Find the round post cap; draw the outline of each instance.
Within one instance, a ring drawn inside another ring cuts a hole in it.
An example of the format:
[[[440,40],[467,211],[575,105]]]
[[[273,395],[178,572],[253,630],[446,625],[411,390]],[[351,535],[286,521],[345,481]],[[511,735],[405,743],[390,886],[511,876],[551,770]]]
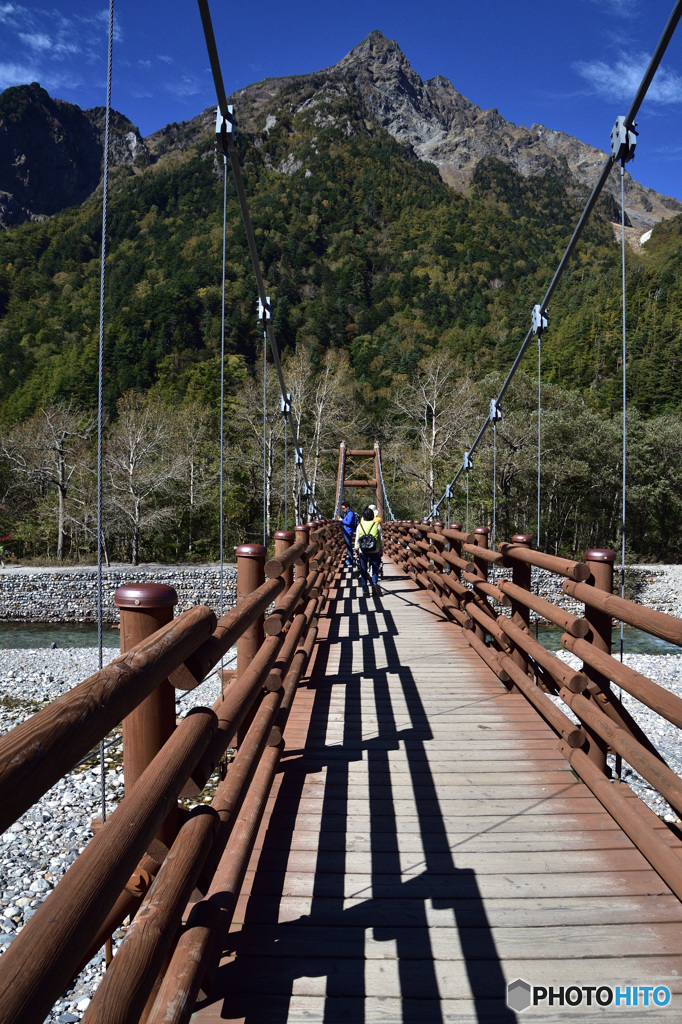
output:
[[[525,533],[519,533],[513,535],[511,539],[513,543],[519,544],[523,544],[528,546],[532,546],[533,536],[529,534]]]
[[[267,550],[262,544],[250,543],[237,546],[235,550],[237,558],[265,558]]]
[[[142,609],[172,607],[178,603],[178,597],[174,588],[165,584],[151,583],[130,583],[117,588],[114,595],[114,606],[124,609]]]
[[[614,562],[616,557],[615,551],[611,549],[588,549],[584,554],[584,561],[605,562]]]

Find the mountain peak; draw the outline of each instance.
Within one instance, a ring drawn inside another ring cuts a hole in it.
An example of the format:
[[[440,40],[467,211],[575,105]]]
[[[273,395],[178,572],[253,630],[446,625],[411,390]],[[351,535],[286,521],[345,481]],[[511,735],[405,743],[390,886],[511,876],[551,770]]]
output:
[[[384,61],[395,53],[403,62],[408,63],[404,53],[396,41],[387,39],[379,29],[373,31],[359,44],[355,47],[337,64],[335,68],[344,69],[357,62],[364,62],[370,59]]]

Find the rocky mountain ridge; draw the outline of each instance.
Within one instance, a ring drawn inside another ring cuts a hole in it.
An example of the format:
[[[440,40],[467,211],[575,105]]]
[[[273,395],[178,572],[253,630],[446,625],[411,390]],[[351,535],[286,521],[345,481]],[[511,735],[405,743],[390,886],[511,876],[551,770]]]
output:
[[[380,31],[374,31],[337,64],[318,75],[328,76],[323,89],[333,83],[337,88],[354,89],[362,98],[370,119],[385,129],[397,140],[411,148],[417,158],[434,163],[444,181],[459,191],[466,190],[479,160],[486,156],[496,157],[525,176],[557,175],[569,186],[590,191],[604,164],[606,153],[573,137],[538,124],[528,128],[516,125],[502,117],[497,109],[483,110],[458,92],[447,78],[439,76],[424,82],[414,70],[396,41],[387,39]],[[643,232],[661,220],[682,213],[682,203],[677,199],[663,196],[641,185],[625,171],[626,215],[630,224]],[[286,80],[279,79],[251,86],[236,95],[251,98],[263,93],[267,84],[272,100]],[[619,185],[614,174],[606,188],[615,199],[619,198]]]
[[[41,220],[69,206],[80,205],[100,184],[106,109],[99,107],[84,111],[76,105],[52,98],[37,82],[30,85],[7,88],[0,95],[0,226],[7,226],[29,220]],[[148,162],[148,151],[136,127],[119,112],[113,111],[110,118],[110,163],[114,165]]]
[[[357,123],[348,122],[348,131],[370,132],[382,127],[417,158],[435,165],[445,183],[462,192],[468,188],[478,162],[485,156],[495,157],[525,176],[559,176],[571,193],[588,195],[604,164],[605,153],[573,137],[541,125],[518,126],[502,117],[497,109],[484,110],[459,93],[447,78],[438,76],[423,82],[395,40],[389,40],[377,29],[334,66],[308,75],[263,80],[243,88],[230,97],[236,108],[238,124],[254,135],[257,145],[282,118],[313,110],[316,125],[323,117],[322,108],[349,98],[362,113]],[[104,108],[82,111],[74,105],[53,99],[37,84],[7,89],[0,96],[0,227],[30,219],[41,219],[85,199],[100,182]],[[185,122],[169,125],[142,140],[137,129],[121,114],[112,113],[111,164],[143,165],[194,145],[214,131],[214,107]],[[641,186],[625,171],[626,221],[636,239],[659,221],[682,213],[682,202]],[[288,154],[272,168],[291,175],[303,165],[293,133]],[[616,217],[619,186],[615,173],[607,184]]]

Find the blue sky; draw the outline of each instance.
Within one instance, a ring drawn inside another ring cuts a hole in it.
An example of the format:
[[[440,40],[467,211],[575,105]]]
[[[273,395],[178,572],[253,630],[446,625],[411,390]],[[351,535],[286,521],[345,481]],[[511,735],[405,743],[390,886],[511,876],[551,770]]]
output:
[[[407,0],[289,0],[242,3],[212,0],[211,7],[227,92],[266,77],[312,72],[335,63],[375,28],[396,39],[422,79],[444,74],[463,95],[484,108],[497,107],[504,117],[518,124],[542,123],[605,149],[616,116],[625,113],[650,55],[672,10],[673,0],[480,0],[433,0],[423,10]],[[186,120],[216,102],[197,6],[193,0],[116,0],[112,103],[138,125],[144,136],[172,121]],[[108,4],[79,0],[0,0],[0,89],[36,80],[54,96],[88,107],[105,104]],[[682,197],[682,31],[679,27],[639,117],[640,136],[635,161],[629,168],[637,179],[663,193]]]

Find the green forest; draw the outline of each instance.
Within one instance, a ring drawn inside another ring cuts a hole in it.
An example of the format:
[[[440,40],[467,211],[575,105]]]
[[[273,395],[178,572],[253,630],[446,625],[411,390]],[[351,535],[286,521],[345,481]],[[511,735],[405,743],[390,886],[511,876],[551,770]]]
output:
[[[383,130],[366,124],[348,96],[302,112],[279,108],[276,124],[265,130],[265,113],[249,120],[237,138],[259,253],[273,308],[273,323],[314,494],[322,515],[332,515],[339,441],[359,447],[382,443],[387,494],[396,518],[424,516],[456,472],[511,365],[580,214],[585,197],[567,179],[522,177],[497,160],[480,161],[466,196],[443,184],[435,167],[417,160]],[[132,560],[209,559],[218,556],[222,223],[225,167],[215,154],[213,134],[195,135],[175,127],[148,166],[118,167],[111,174],[107,237],[103,391],[106,411],[103,464],[107,557]],[[9,228],[0,235],[0,543],[18,559],[90,559],[95,548],[97,371],[102,193],[43,222]],[[553,300],[542,345],[542,508],[538,543],[547,550],[580,555],[586,546],[619,546],[622,461],[621,256],[613,228],[614,210],[606,199],[598,206]],[[680,561],[682,554],[682,272],[682,217],[658,224],[646,246],[626,253],[629,423],[627,537],[631,560]],[[273,367],[267,366],[268,420],[263,424],[263,336],[256,315],[257,294],[235,191],[228,167],[225,314],[225,550],[284,526],[285,490],[289,527],[297,510],[296,473],[284,460],[284,426]],[[503,404],[495,454],[489,430],[469,477],[469,525],[492,525],[494,505],[498,541],[521,529],[536,535],[538,347],[532,344]],[[464,521],[466,497],[463,480],[452,503],[452,517]]]

